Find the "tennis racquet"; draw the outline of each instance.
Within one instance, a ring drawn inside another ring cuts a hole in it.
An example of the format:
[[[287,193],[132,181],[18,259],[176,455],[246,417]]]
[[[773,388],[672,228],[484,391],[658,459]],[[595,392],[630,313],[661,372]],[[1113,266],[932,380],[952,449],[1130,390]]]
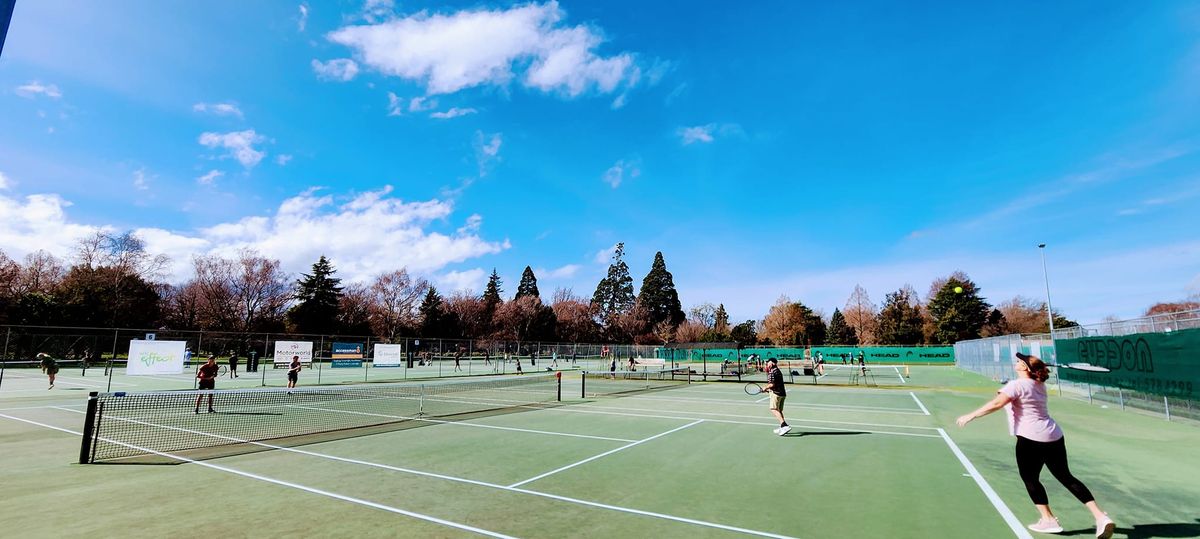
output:
[[[746,383],[744,389],[747,394],[751,396],[760,394],[764,392],[763,387],[755,383]]]
[[[1078,363],[1060,364],[1049,364],[1046,366],[1063,369],[1067,369],[1091,372],[1099,372],[1104,373],[1111,372],[1111,369],[1105,367],[1094,365],[1087,363]]]

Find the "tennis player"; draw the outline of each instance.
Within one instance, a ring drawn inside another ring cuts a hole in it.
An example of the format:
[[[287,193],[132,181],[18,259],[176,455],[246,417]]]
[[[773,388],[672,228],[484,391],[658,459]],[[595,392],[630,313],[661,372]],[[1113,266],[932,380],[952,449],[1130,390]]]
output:
[[[57,361],[48,354],[44,353],[38,353],[36,357],[40,360],[40,370],[48,376],[49,385],[48,390],[54,388],[55,380],[56,376],[59,371],[59,367]]]
[[[298,355],[294,355],[289,366],[289,369],[287,373],[287,379],[288,381],[287,386],[290,390],[296,386],[298,379],[298,375],[302,367],[299,356]]]
[[[784,387],[784,381],[782,372],[778,367],[776,358],[769,358],[767,361],[767,384],[763,389],[769,393],[769,409],[772,413],[780,422],[780,427],[772,431],[781,437],[791,430],[783,414],[783,407],[786,396],[786,391]]]
[[[521,364],[520,357],[516,355],[515,363],[516,361],[516,373],[519,374],[523,374],[522,366]]]
[[[231,352],[228,362],[229,370],[229,374],[231,378],[238,378],[237,371],[239,360],[236,350]]]
[[[1061,533],[1063,529],[1049,507],[1046,490],[1038,480],[1043,466],[1081,502],[1090,510],[1096,522],[1096,538],[1107,539],[1114,533],[1115,523],[1098,506],[1088,488],[1070,473],[1064,435],[1059,425],[1048,415],[1047,394],[1044,382],[1050,375],[1046,365],[1039,357],[1018,353],[1014,367],[1018,377],[1000,389],[996,397],[978,409],[957,419],[957,423],[961,428],[973,420],[990,414],[1002,408],[1007,410],[1010,434],[1016,436],[1016,459],[1020,476],[1041,517],[1038,522],[1028,525],[1028,529],[1042,533]]]
[[[198,387],[201,392],[197,396],[195,404],[195,413],[200,414],[200,405],[204,396],[204,391],[208,391],[208,413],[215,413],[213,406],[213,395],[212,391],[215,390],[215,380],[219,374],[219,367],[217,363],[215,354],[209,356],[207,362],[199,367],[197,372],[197,376],[199,383]]]

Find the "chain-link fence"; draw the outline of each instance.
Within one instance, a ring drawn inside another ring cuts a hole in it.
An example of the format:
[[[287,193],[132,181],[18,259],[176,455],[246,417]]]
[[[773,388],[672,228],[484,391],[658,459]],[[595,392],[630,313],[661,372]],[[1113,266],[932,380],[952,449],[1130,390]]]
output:
[[[1025,335],[1011,335],[959,342],[955,346],[956,365],[961,368],[984,375],[998,382],[1014,377],[1013,365],[1014,353],[1019,352],[1037,355],[1051,363],[1057,363],[1054,342],[1049,334],[1029,334]],[[1054,376],[1048,382],[1057,387],[1059,394],[1083,399],[1105,406],[1117,406],[1124,410],[1133,409],[1149,412],[1171,419],[1184,418],[1200,421],[1200,403],[1192,399],[1165,396],[1126,389],[1062,380],[1057,377],[1057,369],[1053,369]],[[1060,341],[1089,337],[1121,336],[1140,333],[1158,333],[1200,328],[1200,309],[1196,309],[1119,321],[1112,321],[1054,330],[1053,338]],[[1200,350],[1196,350],[1198,363],[1200,361]]]
[[[312,342],[312,362],[304,364],[306,383],[341,383],[400,380],[418,378],[488,375],[553,370],[607,370],[613,358],[622,366],[631,357],[640,362],[655,361],[657,346],[648,345],[522,341],[495,339],[450,339],[410,337],[391,340],[371,336],[274,333],[249,333],[156,329],[125,329],[29,326],[0,326],[0,389],[4,388],[5,372],[10,380],[37,377],[40,365],[39,352],[54,357],[63,379],[74,379],[84,386],[95,387],[96,379],[124,374],[131,340],[185,341],[185,372],[171,385],[165,377],[159,377],[167,389],[191,389],[195,384],[194,371],[211,356],[216,357],[229,379],[239,378],[239,385],[286,385],[287,361],[275,358],[276,343],[287,341]],[[375,344],[400,344],[402,357],[399,365],[374,365]],[[346,348],[359,350],[362,357],[340,353]],[[130,383],[118,381],[117,387]]]

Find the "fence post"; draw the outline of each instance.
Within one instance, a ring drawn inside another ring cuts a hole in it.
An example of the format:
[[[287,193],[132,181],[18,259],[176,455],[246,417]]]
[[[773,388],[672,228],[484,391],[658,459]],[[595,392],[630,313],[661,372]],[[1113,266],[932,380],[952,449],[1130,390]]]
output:
[[[319,360],[320,353],[323,351],[324,336],[322,335],[319,339],[320,344],[317,352],[312,359],[317,362],[318,368],[318,385],[321,385],[322,366]]]
[[[370,361],[368,361],[368,351],[370,348],[370,336],[368,336],[366,340],[366,344],[364,345],[363,354],[362,353],[363,360],[362,364],[364,369],[364,383],[368,382],[368,370],[371,362],[373,362],[373,353],[371,356]]]
[[[263,360],[267,360],[267,352],[271,346],[269,345],[270,339],[270,334],[266,334],[264,344]],[[260,383],[260,387],[265,387],[265,379],[266,369],[262,367],[261,371],[262,371]],[[273,370],[274,368],[274,362],[273,357],[270,360],[270,364]]]
[[[1123,396],[1123,389],[1119,387],[1118,388],[1118,392],[1120,405],[1122,410],[1124,411],[1125,410],[1125,406]]]
[[[2,386],[3,378],[6,367],[7,359],[7,353],[9,341],[11,334],[11,328],[6,328],[6,335],[3,353],[0,357],[0,386]]]
[[[111,392],[112,379],[113,369],[114,371],[113,363],[115,362],[117,347],[119,336],[119,330],[114,330],[114,334],[112,352],[110,360],[108,364],[108,380],[106,392]]]
[[[1088,393],[1088,400],[1089,404],[1092,404],[1093,402],[1092,390],[1092,386],[1089,381],[1087,385]]]
[[[1164,395],[1163,397],[1164,407],[1166,418],[1167,421],[1171,421],[1171,416],[1169,406],[1169,402],[1168,397]]]

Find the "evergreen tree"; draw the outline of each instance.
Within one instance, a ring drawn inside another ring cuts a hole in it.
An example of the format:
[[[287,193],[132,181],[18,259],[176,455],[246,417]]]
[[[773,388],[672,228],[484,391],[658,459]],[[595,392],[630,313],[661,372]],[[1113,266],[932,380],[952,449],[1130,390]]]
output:
[[[653,327],[662,322],[669,322],[671,326],[678,326],[685,318],[672,275],[667,269],[661,251],[656,253],[651,269],[644,279],[636,301],[646,309],[648,318],[649,326]]]
[[[994,308],[989,314],[986,322],[981,332],[981,336],[986,337],[990,337],[1006,335],[1010,333],[1005,315],[998,309]]]
[[[593,296],[591,303],[596,308],[599,319],[606,331],[613,331],[618,318],[632,309],[635,302],[632,283],[627,264],[623,261],[624,249],[624,243],[618,243],[606,277],[599,282]]]
[[[323,254],[312,267],[312,274],[303,274],[296,284],[297,289],[295,297],[299,302],[288,311],[288,317],[297,332],[314,334],[335,333],[340,330],[338,326],[339,306],[342,294],[341,280],[332,276],[336,271]]]
[[[420,336],[431,338],[452,338],[460,336],[457,317],[446,309],[445,303],[435,287],[430,287],[418,310],[420,326]]]
[[[486,286],[485,291],[482,296],[483,310],[482,316],[484,328],[483,329],[484,334],[489,333],[495,326],[495,319],[497,311],[503,301],[501,297],[502,289],[501,290],[502,281],[495,268],[494,268]]]
[[[540,299],[539,289],[538,291],[536,275],[528,265],[524,270],[514,299],[519,299],[523,297],[532,297]]]
[[[733,327],[731,331],[731,338],[736,342],[744,346],[758,344],[758,339],[755,327],[755,321],[748,320]]]
[[[718,307],[714,315],[714,321],[713,330],[721,334],[727,334],[730,332],[729,317],[723,303],[718,305]]]
[[[858,345],[858,339],[854,329],[850,327],[840,310],[835,309],[830,321],[828,328],[828,334],[827,343],[833,345]]]
[[[884,304],[878,315],[878,326],[877,341],[882,344],[897,345],[912,345],[921,343],[923,337],[922,326],[923,321],[920,308],[915,294],[910,287],[900,289],[896,292],[887,294]]]
[[[927,307],[934,326],[933,338],[938,343],[952,344],[958,341],[979,338],[982,330],[988,319],[990,305],[980,297],[977,285],[969,279],[962,280],[958,277],[950,277],[929,302]]]

